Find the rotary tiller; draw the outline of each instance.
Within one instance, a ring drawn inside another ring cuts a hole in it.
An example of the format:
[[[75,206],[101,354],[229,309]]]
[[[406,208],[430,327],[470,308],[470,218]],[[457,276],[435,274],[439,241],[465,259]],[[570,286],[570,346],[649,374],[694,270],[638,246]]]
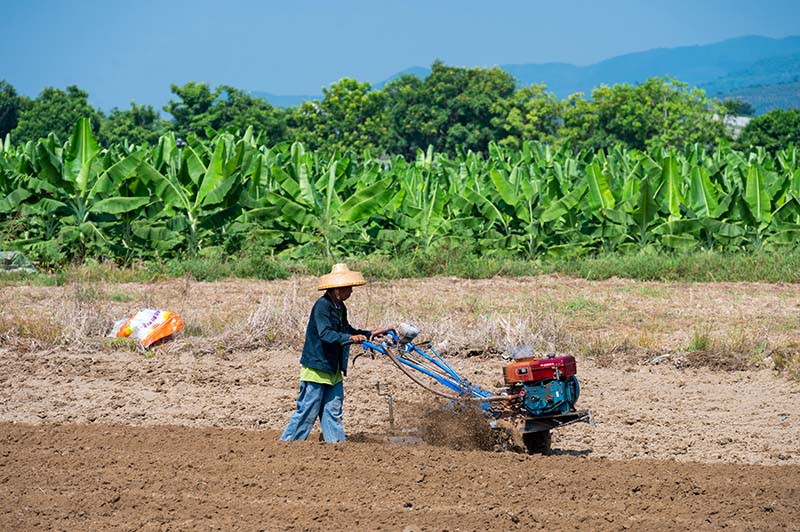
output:
[[[576,374],[576,362],[572,356],[557,356],[550,354],[542,358],[533,357],[518,359],[506,365],[502,370],[506,387],[498,393],[491,393],[460,376],[434,348],[430,342],[414,342],[419,332],[415,326],[403,324],[388,332],[379,342],[368,341],[362,342],[365,352],[385,355],[411,380],[432,393],[458,403],[470,402],[476,404],[484,414],[492,428],[504,430],[509,434],[513,448],[531,453],[550,453],[551,430],[578,422],[593,423],[591,410],[577,411],[574,407],[580,395],[580,386]],[[433,379],[433,383],[425,382],[425,377]]]

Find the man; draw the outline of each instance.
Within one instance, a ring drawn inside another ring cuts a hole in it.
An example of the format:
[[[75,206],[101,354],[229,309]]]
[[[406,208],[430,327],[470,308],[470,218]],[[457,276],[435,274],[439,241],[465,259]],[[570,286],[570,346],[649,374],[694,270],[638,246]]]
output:
[[[337,442],[346,440],[342,422],[342,408],[344,395],[343,378],[346,374],[350,343],[359,343],[385,333],[387,329],[365,330],[354,329],[349,323],[344,303],[351,295],[353,286],[365,285],[365,280],[359,272],[350,271],[346,264],[335,264],[330,273],[322,276],[319,281],[318,290],[325,290],[325,294],[317,300],[312,309],[308,324],[301,358],[300,389],[297,401],[297,408],[281,437],[283,441],[305,440],[311,431],[316,419],[320,419],[323,437],[326,442]]]

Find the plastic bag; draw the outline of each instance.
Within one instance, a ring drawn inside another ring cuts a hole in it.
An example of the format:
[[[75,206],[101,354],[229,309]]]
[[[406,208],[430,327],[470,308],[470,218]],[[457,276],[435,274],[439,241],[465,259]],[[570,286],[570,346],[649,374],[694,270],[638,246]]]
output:
[[[151,309],[144,309],[134,313],[128,318],[115,323],[109,336],[116,337],[129,337],[138,340],[145,349],[155,342],[171,335],[182,329],[184,325],[179,315],[173,312]]]

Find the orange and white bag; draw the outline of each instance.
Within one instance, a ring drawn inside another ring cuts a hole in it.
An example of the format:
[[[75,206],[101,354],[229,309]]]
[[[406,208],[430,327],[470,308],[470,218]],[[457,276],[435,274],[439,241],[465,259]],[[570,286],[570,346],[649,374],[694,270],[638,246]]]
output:
[[[144,309],[133,313],[127,320],[121,320],[115,324],[109,336],[120,337],[129,337],[138,340],[145,349],[155,342],[173,334],[182,329],[184,325],[179,315],[168,311],[149,309]]]

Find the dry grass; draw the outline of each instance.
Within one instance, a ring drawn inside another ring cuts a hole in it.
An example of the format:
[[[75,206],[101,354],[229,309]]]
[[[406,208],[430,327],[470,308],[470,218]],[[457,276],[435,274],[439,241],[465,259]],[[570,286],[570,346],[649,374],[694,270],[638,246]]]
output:
[[[773,365],[774,369],[792,379],[800,380],[800,342],[794,341],[786,345],[778,347],[772,350],[767,361]]]
[[[0,315],[0,345],[7,345],[20,349],[40,349],[58,346],[79,346],[89,344],[94,345],[107,334],[113,321],[109,316],[103,300],[105,296],[96,286],[74,283],[68,286],[64,298],[60,301],[50,303],[49,311],[27,312],[23,309],[13,309],[17,312],[5,311]]]
[[[348,304],[351,323],[359,327],[395,326],[403,321],[419,326],[422,340],[430,340],[439,351],[451,356],[493,355],[512,352],[567,353],[593,360],[602,366],[640,364],[657,358],[672,363],[724,370],[771,366],[788,375],[800,373],[800,352],[796,340],[800,335],[796,311],[800,306],[800,290],[792,285],[708,284],[700,286],[615,280],[592,282],[552,276],[523,279],[464,280],[456,278],[435,278],[371,283],[355,292]],[[172,341],[156,347],[155,353],[234,356],[239,352],[284,346],[298,351],[302,346],[308,314],[317,296],[314,278],[296,277],[286,281],[201,283],[185,279],[147,283],[108,284],[77,278],[62,287],[3,287],[5,304],[0,310],[0,346],[27,351],[50,347],[106,350],[129,347],[111,343],[104,338],[114,322],[141,308],[160,308],[180,313],[186,328]]]
[[[607,335],[591,335],[581,340],[578,345],[578,352],[583,357],[589,360],[593,360],[599,367],[631,367],[651,358],[653,354],[651,349],[638,346],[628,337],[618,337]]]
[[[425,338],[433,340],[438,348],[451,355],[470,355],[502,353],[524,348],[539,352],[564,351],[574,348],[575,340],[565,327],[565,317],[541,304],[500,312],[490,312],[485,302],[475,299],[460,312],[443,314],[415,312],[413,316],[392,312],[389,306],[384,312],[381,322],[393,326],[403,321],[414,322],[422,331]],[[313,300],[299,283],[292,283],[279,294],[265,294],[251,311],[242,318],[240,311],[227,308],[213,309],[194,307],[184,316],[185,327],[179,343],[170,347],[170,351],[192,350],[201,354],[237,352],[282,345],[297,349],[302,347],[308,316]],[[64,287],[64,300],[48,315],[38,314],[34,317],[0,316],[0,342],[7,344],[27,340],[31,348],[95,345],[99,342],[104,350],[114,344],[104,339],[114,321],[125,315],[114,314],[113,303],[118,303],[120,290],[115,288],[110,298],[102,287],[76,282]],[[148,289],[142,306],[153,307],[157,305]],[[189,290],[184,287],[178,289],[188,295]],[[352,318],[354,325],[362,325]]]
[[[695,330],[689,340],[685,357],[688,364],[692,366],[705,367],[722,370],[742,370],[750,368],[770,367],[776,368],[775,360],[776,356],[782,365],[793,366],[792,361],[797,358],[800,352],[795,344],[776,344],[771,340],[767,331],[762,326],[748,329],[740,328],[720,334],[714,332],[712,327],[705,325]]]
[[[0,316],[0,346],[6,346],[26,350],[36,350],[57,344],[61,338],[61,327],[46,317],[32,316],[14,316],[5,314]]]
[[[236,322],[211,339],[222,350],[228,352],[249,350],[278,345],[287,345],[296,348],[302,346],[311,302],[300,293],[296,283],[282,296],[264,296],[247,318]]]
[[[419,320],[416,324],[421,330],[424,337],[433,340],[436,347],[448,354],[476,355],[509,352],[525,348],[538,352],[547,352],[569,350],[575,341],[564,327],[564,319],[559,315],[540,308],[527,311],[492,312],[475,316],[450,315],[435,319]],[[390,323],[399,323],[395,320]]]
[[[55,316],[56,322],[63,324],[62,333],[65,343],[80,343],[86,339],[102,337],[106,335],[110,329],[108,321],[108,311],[104,303],[105,295],[92,285],[85,285],[81,283],[74,283],[71,287],[70,296],[67,300],[67,304],[57,310]]]

